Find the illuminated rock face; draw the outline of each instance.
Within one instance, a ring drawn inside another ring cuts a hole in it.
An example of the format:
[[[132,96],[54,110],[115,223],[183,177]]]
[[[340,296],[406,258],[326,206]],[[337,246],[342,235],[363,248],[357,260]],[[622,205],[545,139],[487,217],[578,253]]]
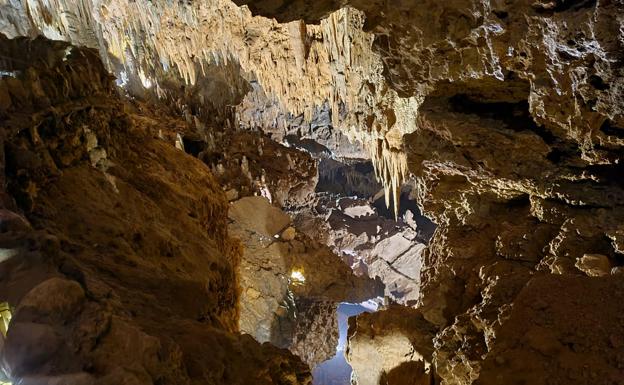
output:
[[[372,385],[389,383],[394,384],[428,384],[435,383],[436,379],[435,370],[431,367],[433,347],[431,341],[435,333],[435,327],[424,319],[421,313],[414,309],[396,306],[391,306],[385,310],[377,313],[364,314],[349,320],[349,346],[346,352],[347,359],[352,365],[356,383],[360,385]],[[390,374],[394,368],[398,368],[408,363],[418,363],[416,367],[411,369],[402,381],[388,382]]]
[[[434,225],[425,218],[419,216],[420,227],[415,221],[410,225],[402,218],[400,222],[395,221],[388,209],[387,218],[368,199],[348,197],[337,198],[331,195],[320,195],[313,210],[300,210],[297,214],[296,223],[301,226],[301,231],[330,246],[353,270],[356,274],[373,278],[378,277],[384,284],[384,295],[398,303],[411,306],[417,304],[419,299],[420,275],[423,259],[423,250],[431,235],[429,232]],[[407,206],[403,205],[404,217],[414,218],[412,213]],[[358,182],[356,186],[368,191],[365,178],[362,183]],[[383,197],[379,197],[377,206],[384,208]],[[326,181],[325,187],[332,186]],[[404,198],[410,193],[405,192]]]
[[[475,0],[439,2],[320,1],[315,3],[296,1],[236,1],[249,5],[253,12],[287,21],[299,18],[315,23],[346,4],[361,10],[366,16],[365,30],[376,36],[372,47],[384,63],[386,83],[400,95],[416,99],[418,112],[414,130],[402,137],[402,153],[407,156],[407,169],[415,176],[419,207],[439,226],[424,254],[419,310],[437,329],[432,360],[440,379],[449,384],[525,382],[613,383],[622,374],[617,346],[596,341],[621,338],[623,330],[612,326],[608,313],[623,311],[620,300],[603,300],[599,292],[609,286],[620,296],[617,272],[622,263],[621,228],[623,188],[619,180],[624,122],[622,94],[622,3],[598,1],[531,1],[501,2]],[[569,308],[569,320],[578,313],[595,315],[599,328],[570,325],[563,309],[550,296],[554,291],[565,304],[580,286],[591,300]],[[595,367],[594,373],[568,372],[554,368],[571,367],[571,361],[578,367]],[[604,365],[594,365],[590,345],[610,360]],[[608,309],[600,322],[602,312],[591,303],[602,302]],[[544,318],[534,317],[537,306]],[[528,358],[539,356],[541,365]]]
[[[230,223],[228,227],[232,235],[240,239],[244,248],[238,275],[241,287],[239,324],[241,332],[248,333],[260,342],[270,342],[277,346],[289,349],[300,356],[311,368],[334,355],[338,341],[336,306],[339,301],[358,302],[380,295],[383,289],[379,283],[365,277],[358,277],[335,255],[326,247],[295,230],[288,215],[268,202],[265,197],[248,197],[232,202],[229,212]]]
[[[621,341],[624,334],[615,314],[623,314],[621,279],[624,246],[622,168],[624,137],[622,58],[622,4],[616,1],[568,0],[542,1],[436,0],[387,2],[360,0],[303,1],[237,0],[236,4],[248,4],[254,13],[276,18],[286,24],[256,16],[226,1],[181,3],[112,0],[105,2],[3,2],[0,29],[11,36],[42,33],[100,49],[110,70],[128,77],[128,89],[138,92],[147,89],[176,100],[185,84],[185,96],[199,104],[209,98],[213,109],[224,111],[225,105],[243,103],[231,113],[236,126],[264,128],[282,137],[301,131],[310,122],[308,136],[320,135],[336,156],[367,152],[385,188],[386,200],[397,200],[400,185],[413,174],[419,209],[439,226],[429,244],[422,252],[418,296],[418,316],[433,326],[430,342],[413,348],[432,351],[429,363],[443,382],[450,384],[523,382],[530,383],[616,383],[622,378]],[[376,368],[375,374],[390,381],[413,372],[425,371],[421,359]],[[396,324],[396,339],[404,348],[412,333],[398,320],[414,317],[411,309],[398,309],[399,315],[379,325]],[[110,152],[101,152],[99,141],[82,154],[97,166],[106,168]],[[311,122],[324,105],[331,114],[331,128],[313,132]],[[20,185],[26,208],[37,196],[38,190],[28,184]],[[275,120],[290,114],[306,122],[294,130]],[[353,339],[353,351],[366,352],[371,346],[370,339]],[[364,143],[341,154],[341,137]],[[366,354],[352,355],[353,365],[368,369]],[[225,79],[232,83],[225,89],[214,86]],[[76,154],[69,153],[62,158],[70,164]],[[571,320],[580,314],[587,315],[575,325]],[[319,23],[308,26],[296,19]],[[9,98],[22,95],[15,88]],[[99,80],[90,86],[108,86]]]
[[[214,113],[222,114],[226,107],[238,104],[249,89],[244,79],[256,85],[263,100],[273,107],[268,109],[252,99],[242,104],[238,120],[241,125],[271,127],[279,114],[303,114],[304,120],[311,120],[315,110],[327,104],[331,111],[332,123],[339,133],[337,137],[361,143],[364,153],[373,160],[379,177],[386,188],[387,201],[392,201],[406,175],[406,159],[401,150],[401,136],[415,129],[417,99],[402,99],[385,83],[381,58],[372,52],[373,35],[361,31],[364,21],[360,12],[348,9],[337,12],[317,26],[296,22],[282,24],[260,17],[252,17],[249,11],[238,7],[228,0],[182,3],[113,0],[107,1],[83,0],[77,2],[60,0],[50,3],[19,1],[1,5],[0,31],[9,36],[43,34],[49,37],[99,49],[109,68],[135,95],[151,92],[177,101],[181,94]],[[339,156],[343,146],[334,148]],[[224,87],[223,80],[230,82]]]
[[[111,80],[94,51],[44,39],[8,41],[0,37],[0,52],[4,68],[13,74],[0,80],[0,124],[3,130],[2,219],[0,246],[7,257],[0,263],[0,302],[8,302],[14,311],[1,354],[2,371],[15,383],[113,384],[248,384],[250,378],[261,384],[310,384],[309,368],[289,352],[237,334],[239,318],[237,272],[241,255],[240,246],[227,231],[227,200],[207,166],[175,147],[173,138],[189,126],[187,122],[120,99]]]

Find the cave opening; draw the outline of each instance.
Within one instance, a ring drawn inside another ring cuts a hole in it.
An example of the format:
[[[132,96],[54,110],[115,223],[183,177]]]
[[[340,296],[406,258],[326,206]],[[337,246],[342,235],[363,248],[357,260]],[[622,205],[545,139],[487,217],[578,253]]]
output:
[[[357,316],[363,313],[371,313],[377,311],[378,305],[377,301],[370,300],[359,304],[347,303],[344,302],[339,304],[336,310],[338,319],[339,338],[336,353],[333,357],[321,363],[313,369],[312,375],[313,379],[313,385],[351,385],[352,368],[345,357],[347,343],[349,323],[349,318]]]

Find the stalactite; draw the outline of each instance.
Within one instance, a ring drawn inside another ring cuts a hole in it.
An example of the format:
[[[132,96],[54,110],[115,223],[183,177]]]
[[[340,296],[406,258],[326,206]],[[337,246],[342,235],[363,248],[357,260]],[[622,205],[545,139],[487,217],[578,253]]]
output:
[[[406,154],[402,151],[391,147],[386,140],[377,140],[375,145],[369,146],[370,155],[375,171],[377,180],[384,185],[385,200],[386,206],[389,208],[392,202],[396,220],[398,217],[400,206],[400,199],[401,187],[408,175]]]
[[[396,210],[398,206],[397,194],[405,177],[405,162],[400,153],[400,136],[414,130],[413,121],[398,119],[406,99],[402,99],[386,85],[381,58],[372,51],[373,35],[362,31],[364,18],[360,11],[348,8],[336,11],[318,25],[306,25],[300,21],[281,25],[274,20],[252,16],[248,9],[237,6],[229,0],[190,3],[159,0],[150,1],[110,0],[22,0],[13,5],[12,18],[18,20],[17,9],[30,18],[30,29],[50,37],[99,49],[112,72],[124,75],[144,88],[153,88],[158,95],[166,95],[161,79],[170,79],[173,71],[182,84],[195,85],[208,66],[224,66],[235,60],[250,81],[256,82],[270,100],[275,100],[280,110],[311,119],[316,108],[328,102],[331,109],[333,126],[369,147],[379,179],[386,188],[388,204],[392,194]],[[261,127],[276,121],[279,117],[276,110],[242,125]],[[1,32],[9,31],[7,20],[0,20]],[[398,138],[386,138],[389,132],[400,133]],[[397,121],[389,120],[388,115],[397,115]],[[346,115],[337,112],[346,109]],[[381,150],[376,143],[381,140]]]

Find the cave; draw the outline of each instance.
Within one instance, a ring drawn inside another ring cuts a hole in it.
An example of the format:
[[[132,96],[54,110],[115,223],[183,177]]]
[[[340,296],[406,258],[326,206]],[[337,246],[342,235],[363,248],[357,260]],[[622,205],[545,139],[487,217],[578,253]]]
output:
[[[624,62],[624,3],[616,1],[572,0],[505,1],[231,0],[0,0],[0,385],[520,385],[624,385]]]

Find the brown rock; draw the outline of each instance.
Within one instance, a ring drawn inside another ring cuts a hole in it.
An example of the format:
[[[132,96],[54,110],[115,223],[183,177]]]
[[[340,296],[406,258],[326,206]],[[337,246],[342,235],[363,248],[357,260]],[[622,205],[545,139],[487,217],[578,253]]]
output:
[[[611,273],[611,264],[607,256],[598,254],[584,254],[581,258],[577,259],[575,266],[589,276],[596,277],[608,275]]]
[[[296,231],[294,227],[291,226],[282,232],[280,238],[285,241],[290,241],[294,240],[296,235]]]

